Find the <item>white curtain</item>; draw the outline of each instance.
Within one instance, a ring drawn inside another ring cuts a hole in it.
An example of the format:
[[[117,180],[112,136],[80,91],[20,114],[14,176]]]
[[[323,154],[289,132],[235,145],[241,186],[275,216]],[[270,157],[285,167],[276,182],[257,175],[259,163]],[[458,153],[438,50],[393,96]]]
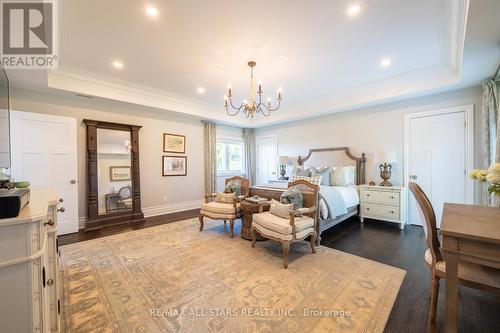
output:
[[[209,122],[204,122],[205,130],[205,143],[204,141],[205,149],[205,193],[208,194],[216,192],[216,124]]]
[[[496,162],[500,162],[500,122],[498,116],[499,106],[498,91],[495,80],[490,80],[482,84],[483,88],[482,112],[483,126],[483,136],[484,158],[483,163],[485,168],[487,168]],[[485,200],[487,205],[491,205],[493,201],[493,194],[487,194]]]
[[[255,184],[256,180],[256,165],[255,130],[246,128],[243,131],[244,142],[245,148],[245,166],[246,178],[250,179],[250,184]]]

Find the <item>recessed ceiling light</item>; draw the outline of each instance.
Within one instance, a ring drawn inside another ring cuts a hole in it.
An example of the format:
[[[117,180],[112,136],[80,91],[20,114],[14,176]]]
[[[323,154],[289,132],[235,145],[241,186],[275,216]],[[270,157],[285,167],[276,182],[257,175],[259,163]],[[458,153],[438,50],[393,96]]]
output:
[[[159,12],[158,13],[158,9],[152,6],[148,6],[147,8],[146,6],[146,11],[147,15],[153,17],[157,17]]]
[[[113,61],[113,67],[115,67],[117,69],[122,69],[124,66],[122,62],[118,61]]]
[[[348,8],[347,13],[349,17],[354,17],[358,15],[361,10],[361,6],[356,4],[354,5],[352,5]]]
[[[197,89],[197,93],[200,94],[205,94],[206,91],[204,87],[198,87]]]
[[[389,67],[391,65],[392,61],[390,58],[383,58],[380,63],[380,66],[383,67]]]

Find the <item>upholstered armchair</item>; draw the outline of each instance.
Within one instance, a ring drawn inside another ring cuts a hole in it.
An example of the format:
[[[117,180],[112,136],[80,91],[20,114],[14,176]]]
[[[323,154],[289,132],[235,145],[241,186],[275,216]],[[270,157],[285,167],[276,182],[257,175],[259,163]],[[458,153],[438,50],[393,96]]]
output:
[[[291,210],[287,219],[273,214],[269,211],[263,213],[263,204],[260,205],[258,214],[254,214],[251,230],[252,240],[252,247],[255,247],[256,237],[257,233],[264,237],[281,243],[283,248],[283,263],[285,270],[288,266],[288,256],[289,248],[291,243],[301,241],[311,235],[310,244],[312,252],[316,252],[314,245],[317,235],[316,229],[317,219],[317,204],[318,200],[319,186],[303,180],[297,180],[288,184],[288,188],[294,187],[302,193],[303,197],[303,208]]]
[[[241,195],[235,196],[231,203],[221,202],[216,202],[217,193],[205,194],[205,203],[202,205],[199,216],[200,227],[200,231],[202,231],[204,226],[204,218],[207,217],[216,220],[222,220],[226,224],[228,220],[230,224],[230,232],[231,238],[234,237],[234,221],[237,219],[242,217],[241,202],[243,200],[249,195],[249,180],[243,177],[235,176],[225,180],[225,186],[231,182],[239,182],[241,185]]]

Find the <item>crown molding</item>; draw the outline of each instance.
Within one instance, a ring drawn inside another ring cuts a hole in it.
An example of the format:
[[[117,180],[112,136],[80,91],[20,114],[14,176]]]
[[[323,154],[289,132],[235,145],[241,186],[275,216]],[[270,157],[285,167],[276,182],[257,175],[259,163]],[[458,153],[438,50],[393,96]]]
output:
[[[48,72],[47,84],[49,88],[67,91],[75,93],[131,103],[170,111],[206,119],[214,120],[223,122],[237,126],[241,126],[245,124],[244,119],[237,117],[228,120],[227,116],[223,109],[216,108],[198,103],[183,96],[179,96],[165,91],[144,86],[102,75],[66,66],[61,66],[56,70],[52,70]]]

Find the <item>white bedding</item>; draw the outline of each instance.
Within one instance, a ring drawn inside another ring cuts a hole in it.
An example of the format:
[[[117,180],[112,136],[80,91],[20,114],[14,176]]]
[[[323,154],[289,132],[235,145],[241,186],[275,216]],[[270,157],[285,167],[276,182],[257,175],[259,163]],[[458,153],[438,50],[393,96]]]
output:
[[[349,186],[345,187],[341,186],[321,186],[320,193],[320,198],[319,205],[320,215],[322,219],[334,218],[342,215],[347,214],[347,209],[351,207],[359,205],[359,195],[358,188],[354,186]]]

